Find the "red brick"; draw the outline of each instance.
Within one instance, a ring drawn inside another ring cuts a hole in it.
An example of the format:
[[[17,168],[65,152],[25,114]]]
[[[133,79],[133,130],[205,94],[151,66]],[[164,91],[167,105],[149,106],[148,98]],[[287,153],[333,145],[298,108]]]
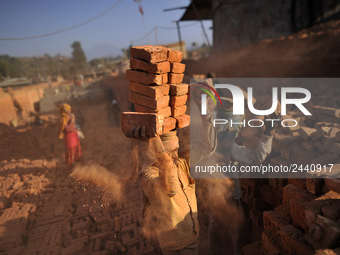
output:
[[[313,249],[304,239],[304,234],[297,229],[293,226],[292,225],[288,225],[283,227],[280,229],[280,237],[282,245],[283,250],[287,252],[289,253],[287,254],[292,254],[307,255],[314,254],[314,250]]]
[[[340,193],[340,180],[339,178],[335,179],[337,178],[326,178],[324,179],[326,186],[327,186],[329,190],[336,191],[334,192]]]
[[[157,99],[153,99],[149,97],[139,94],[136,93],[132,91],[130,91],[129,96],[130,101],[134,103],[148,107],[152,109],[158,110],[163,108],[169,105],[170,96],[164,96]]]
[[[120,252],[124,252],[126,249],[120,242],[114,241],[114,245]]]
[[[328,205],[333,205],[333,204],[329,202],[334,201],[339,201],[340,197],[340,194],[337,193],[333,191],[331,191],[313,201],[308,205],[305,211],[307,225],[310,226],[315,222],[317,215],[322,214],[322,208]]]
[[[134,70],[140,70],[144,71],[148,73],[158,73],[156,74],[166,73],[170,72],[170,63],[166,61],[153,64],[139,59],[131,58],[130,61],[130,68]]]
[[[100,249],[101,243],[101,239],[95,239],[94,251],[99,251]]]
[[[183,128],[190,125],[190,116],[185,114],[184,115],[176,117],[175,120],[176,118],[176,128],[179,129]]]
[[[314,128],[304,127],[301,127],[298,131],[301,136],[303,140],[308,140],[311,136],[311,134],[315,133],[318,131]]]
[[[181,74],[169,73],[168,76],[168,81],[169,83],[178,84],[182,83],[184,75],[185,74]]]
[[[307,191],[313,194],[313,195],[317,195],[321,193],[322,193],[322,189],[324,184],[324,181],[321,174],[315,173],[306,173],[306,187]]]
[[[185,114],[186,110],[187,110],[187,106],[185,105],[181,105],[183,106],[172,107],[171,110],[171,116],[173,117],[177,117]]]
[[[149,74],[145,72],[132,70],[127,70],[126,73],[126,77],[128,81],[132,81],[138,83],[140,83],[148,85],[157,84],[155,85],[160,85],[164,84],[168,82],[168,75],[167,73],[163,74]]]
[[[72,235],[73,234],[76,234],[77,232],[77,230],[89,230],[89,222],[78,222],[80,223],[73,224],[73,226],[71,230]]]
[[[333,117],[328,115],[320,114],[317,117],[318,121],[323,122],[334,123],[338,123],[339,125],[340,121],[340,118],[338,117]]]
[[[183,52],[179,51],[178,51],[171,49],[168,48],[167,51],[167,60],[171,62],[177,62],[177,63],[182,61],[183,57]]]
[[[295,225],[299,226],[304,229],[305,233],[307,232],[307,225],[306,221],[305,210],[309,204],[311,202],[304,199],[298,198],[294,198],[290,200],[290,210],[293,223],[296,223],[293,225]]]
[[[150,97],[154,99],[157,99],[165,95],[167,95],[169,94],[170,86],[167,84],[165,84],[157,86],[151,86],[133,82],[129,82],[130,90],[140,94]]]
[[[312,133],[310,136],[313,140],[314,141],[315,141],[328,134],[329,134],[329,133],[331,129],[330,127],[319,127],[321,128],[317,129],[317,132]]]
[[[171,117],[166,117],[165,119],[164,117],[163,133],[165,133],[176,128],[176,119]]]
[[[108,239],[111,233],[109,232],[105,232],[107,233],[100,233],[92,234],[94,235],[90,236],[90,240],[101,239],[103,240],[104,238],[105,240]]]
[[[293,185],[301,190],[305,190],[306,188],[306,182],[305,178],[288,178],[288,184],[292,184]],[[295,174],[291,174],[288,176],[292,176],[295,177]]]
[[[291,184],[289,184],[283,188],[283,204],[289,203],[290,200],[294,198],[302,198],[305,200],[310,201],[316,198],[315,197],[315,196],[303,190],[302,190]]]
[[[340,154],[340,143],[334,143],[331,149],[329,150],[332,152],[336,154]]]
[[[281,157],[282,157],[289,160],[291,156],[292,148],[288,147],[283,147],[281,150]]]
[[[170,95],[175,96],[179,96],[188,94],[188,90],[189,88],[188,84],[180,83],[182,84],[169,84],[170,86]]]
[[[130,137],[131,133],[132,130],[139,125],[140,125],[140,127],[146,126],[146,135],[150,137],[152,137],[162,133],[163,119],[163,117],[159,115],[152,113],[147,113],[127,112],[123,112],[122,115],[122,119],[121,124],[122,130],[125,136]]]
[[[103,250],[99,251],[91,252],[90,255],[109,255],[109,251],[107,250]]]
[[[262,232],[262,245],[265,250],[270,254],[280,254],[282,247],[281,249],[281,244],[279,238],[271,232],[267,230]]]
[[[311,141],[305,141],[303,142],[302,143],[302,148],[306,150],[307,151],[313,151],[315,148],[314,143]]]
[[[330,116],[334,116],[335,117],[340,118],[340,109],[333,108],[321,106],[314,106],[313,108],[317,113],[318,114],[322,114]]]
[[[170,106],[173,107],[181,106],[186,104],[187,99],[187,95],[183,95],[181,96],[171,96],[170,99]]]
[[[294,120],[292,120],[293,118],[291,116],[287,115],[286,114],[285,119],[287,119],[287,121],[285,121],[285,123],[286,126],[284,127],[283,128],[286,133],[294,132],[299,130],[301,126],[305,126],[304,121],[304,119],[300,117],[301,118],[294,118]]]
[[[336,141],[340,142],[340,133],[339,131],[336,135],[336,139],[335,137]]]
[[[334,200],[336,201],[332,201],[332,204],[327,206],[322,207],[322,215],[325,217],[334,221],[337,221],[340,217],[340,200]]]
[[[310,164],[313,159],[315,159],[315,156],[319,153],[315,151],[307,151],[296,145],[294,145],[292,151],[291,156],[291,160],[293,163],[300,164]],[[297,173],[295,171],[294,175],[302,174],[301,173],[301,171]]]
[[[62,241],[62,245],[65,247],[67,247],[71,245],[72,241],[72,237],[69,233],[65,233],[64,235],[63,233]]]
[[[279,230],[283,227],[289,224],[286,220],[280,217],[280,214],[277,213],[273,211],[267,211],[263,212],[263,225],[265,230],[268,230],[273,232],[276,234],[278,234]]]
[[[337,247],[339,243],[340,233],[340,225],[337,223],[320,215],[317,216],[317,217],[314,225],[310,227],[309,231],[305,238],[315,249],[323,249]]]
[[[20,255],[25,253],[25,246],[21,246],[17,247],[13,249],[9,250],[4,253],[8,254],[15,255]],[[1,90],[0,92],[1,94]]]
[[[169,106],[167,106],[158,110],[157,109],[153,109],[137,104],[135,104],[135,108],[136,112],[152,113],[156,113],[164,117],[167,117],[171,116],[171,107]]]
[[[62,249],[62,255],[74,255],[81,254],[85,252],[85,246],[84,242],[80,241],[73,241],[73,242],[69,247],[65,248]]]
[[[242,254],[245,255],[259,255],[260,253],[261,245],[261,241],[257,241],[257,242],[252,243],[243,247],[242,250]]]
[[[127,232],[133,230],[135,230],[135,234],[137,231],[137,225],[136,223],[132,223],[132,224],[127,225],[121,228],[121,232],[124,233],[122,232]]]
[[[279,178],[275,178],[276,173],[269,173],[268,175],[268,179],[269,185],[275,189],[281,191],[282,193],[283,187],[287,185],[287,179]]]
[[[107,233],[109,231],[110,227],[108,223],[106,223],[99,226],[97,226],[97,227],[99,231],[99,232],[103,233]]]
[[[290,161],[281,157],[281,156],[278,157],[270,159],[270,164],[275,166],[279,166],[281,165],[286,166],[290,164]]]
[[[135,58],[142,59],[150,63],[156,63],[166,61],[168,57],[167,48],[160,46],[145,45],[141,46],[136,46],[131,48],[130,50],[130,54],[132,58]]]
[[[280,200],[281,200],[280,196],[282,193],[283,192],[278,192],[278,190],[274,189],[269,185],[264,185],[260,187],[259,192],[262,199],[268,203],[274,206],[277,206],[282,203],[281,202]]]
[[[107,240],[105,245],[105,249],[111,251],[113,251],[115,246],[114,245],[114,241]]]
[[[185,64],[181,63],[172,63],[170,64],[171,70],[172,73],[176,73],[181,74],[179,73],[184,73],[185,69]]]
[[[289,133],[289,135],[279,136],[277,138],[279,142],[280,146],[289,146],[295,144],[300,145],[302,141],[300,134],[296,131],[294,132]]]

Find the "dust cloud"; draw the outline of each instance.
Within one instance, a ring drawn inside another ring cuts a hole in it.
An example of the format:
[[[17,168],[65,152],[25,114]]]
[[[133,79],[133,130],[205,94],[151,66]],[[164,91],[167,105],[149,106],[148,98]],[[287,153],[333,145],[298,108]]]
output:
[[[196,179],[196,193],[199,206],[199,210],[201,207],[205,213],[216,218],[227,228],[230,235],[235,246],[238,241],[239,234],[241,230],[242,226],[244,222],[244,214],[241,206],[237,205],[232,196],[233,188],[234,184],[232,180],[228,178],[209,178],[205,179]]]
[[[123,186],[124,182],[122,182],[122,178],[111,172],[107,169],[99,164],[94,163],[90,163],[86,165],[77,165],[74,170],[69,176],[80,182],[85,182],[101,188],[111,195],[114,199],[118,201],[123,199]]]

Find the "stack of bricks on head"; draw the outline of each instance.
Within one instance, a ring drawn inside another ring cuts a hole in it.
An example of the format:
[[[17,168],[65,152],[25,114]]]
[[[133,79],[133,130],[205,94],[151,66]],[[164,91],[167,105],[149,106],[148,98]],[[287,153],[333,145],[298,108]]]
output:
[[[146,127],[146,136],[151,137],[163,134],[169,131],[179,129],[190,125],[190,116],[185,113],[187,109],[186,103],[188,95],[188,84],[182,84],[185,68],[185,64],[181,63],[183,56],[182,52],[159,46],[145,45],[131,48],[130,70],[126,70],[126,77],[129,82],[129,86],[130,90],[129,95],[130,101],[134,103],[136,112],[123,112],[121,124],[123,133],[129,137],[132,131],[137,125]]]

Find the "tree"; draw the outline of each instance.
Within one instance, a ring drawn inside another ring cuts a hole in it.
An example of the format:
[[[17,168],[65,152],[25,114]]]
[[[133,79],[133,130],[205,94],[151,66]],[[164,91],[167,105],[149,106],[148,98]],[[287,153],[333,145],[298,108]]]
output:
[[[81,43],[77,41],[76,41],[70,46],[73,48],[72,57],[73,62],[75,66],[75,71],[78,72],[84,72],[87,67],[86,57],[84,52],[81,46]]]

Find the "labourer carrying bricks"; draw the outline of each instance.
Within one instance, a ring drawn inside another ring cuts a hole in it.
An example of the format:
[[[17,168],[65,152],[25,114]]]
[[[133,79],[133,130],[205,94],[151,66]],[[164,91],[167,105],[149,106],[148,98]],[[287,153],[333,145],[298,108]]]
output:
[[[142,192],[145,198],[143,218],[143,233],[148,240],[156,239],[161,249],[163,254],[198,254],[199,223],[197,217],[197,205],[195,191],[195,181],[190,177],[188,161],[178,156],[179,142],[177,135],[177,130],[188,126],[190,122],[190,116],[186,114],[189,85],[183,83],[185,64],[180,63],[183,57],[183,53],[175,50],[160,46],[144,45],[131,48],[130,70],[126,70],[126,77],[129,82],[130,90],[129,95],[130,101],[134,103],[136,112],[127,112],[122,114],[122,131],[128,137],[143,140],[140,144],[139,152],[143,162],[139,168]],[[147,144],[147,148],[140,148]]]
[[[150,138],[146,137],[145,127],[137,126],[132,132],[131,137],[148,142],[148,153],[154,153],[154,162],[140,172],[141,185],[142,190],[146,197],[146,203],[144,207],[144,233],[146,237],[156,235],[163,254],[165,255],[180,254],[198,254],[199,225],[197,215],[197,207],[195,191],[195,183],[194,179],[190,177],[189,167],[186,161],[178,156],[179,141],[177,135],[177,131],[171,131],[159,136]]]
[[[76,161],[83,162],[83,156],[81,148],[80,140],[78,136],[75,120],[75,116],[71,112],[71,106],[65,103],[60,105],[59,105],[58,109],[61,113],[60,122],[59,126],[58,133],[60,139],[64,138],[66,152],[65,153],[65,159],[68,166],[68,170],[72,172],[73,166],[73,162]]]

